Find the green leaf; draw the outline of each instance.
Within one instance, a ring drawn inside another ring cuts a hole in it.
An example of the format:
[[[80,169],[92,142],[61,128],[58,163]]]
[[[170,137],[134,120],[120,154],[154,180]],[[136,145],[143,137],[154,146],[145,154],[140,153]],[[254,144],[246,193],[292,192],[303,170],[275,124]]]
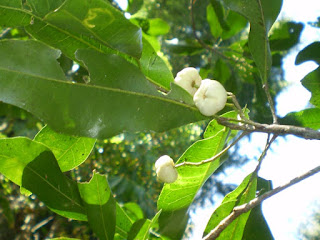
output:
[[[66,0],[62,5],[58,7],[60,0],[55,3],[50,3],[46,6],[47,2],[43,2],[39,5],[39,0],[28,0],[33,9],[33,12],[27,11],[17,4],[11,7],[7,0],[0,0],[0,10],[6,15],[8,20],[0,21],[10,27],[17,26],[20,21],[22,26],[26,26],[26,30],[35,38],[61,50],[69,57],[73,59],[75,51],[80,48],[93,48],[99,51],[110,52],[110,48],[117,50],[139,59],[142,51],[141,30],[124,17],[121,12],[116,9],[106,1],[100,0],[85,1],[79,0]],[[27,26],[26,21],[30,24]]]
[[[10,203],[8,198],[6,197],[8,196],[0,196],[0,203],[1,215],[4,216],[7,221],[10,228],[14,228],[15,222],[15,217],[13,209],[10,208]],[[3,221],[2,222],[3,224]]]
[[[144,214],[142,210],[138,204],[134,202],[127,202],[129,203],[125,203],[123,207],[122,207],[126,212],[131,219],[135,221],[140,219],[144,218]]]
[[[320,107],[320,80],[319,82],[320,76],[320,67],[319,67],[313,71],[305,76],[301,81],[301,82],[305,88],[309,90],[312,94],[312,96],[310,100],[310,103],[317,107]]]
[[[28,12],[15,10],[16,9],[22,9],[22,1],[20,0],[0,0],[0,26],[5,27],[10,27],[25,26],[29,25],[32,20],[31,16]]]
[[[319,42],[314,42],[306,47],[298,53],[297,58],[296,56],[295,64],[300,64],[306,61],[315,61],[319,66],[320,64],[320,42],[318,41]]]
[[[261,240],[272,240],[274,239],[267,223],[262,213],[261,204],[256,207],[252,209],[244,230],[243,238],[241,239],[246,240],[258,239]],[[259,194],[260,195],[272,189],[270,181],[260,178],[258,178],[257,186],[257,190]]]
[[[14,183],[32,192],[53,211],[65,217],[78,220],[86,221],[87,218],[78,189],[77,184],[68,178],[62,173],[54,156],[48,148],[42,144],[23,137],[17,137],[19,138],[0,139],[0,147],[1,151],[0,160],[0,172]]]
[[[211,5],[213,4],[209,4],[207,7],[207,20],[210,26],[211,34],[216,38],[220,37],[223,31],[223,29],[220,22],[219,23],[219,19],[213,6]]]
[[[85,206],[87,212],[88,220],[90,226],[98,237],[102,240],[111,240],[114,238],[116,222],[116,202],[112,195],[109,185],[107,181],[106,176],[98,174],[94,172],[92,178],[89,183],[78,183],[80,194]]]
[[[256,193],[257,183],[257,179],[255,175],[253,178],[251,173],[243,181],[235,190],[230,193],[226,195],[221,204],[214,212],[211,217],[207,225],[204,233],[207,234],[213,229],[226,217],[230,214],[235,206],[241,205],[248,202],[254,198]],[[247,220],[249,216],[250,212],[242,214],[237,218],[224,230],[222,232],[217,239],[225,240],[223,239],[242,240],[243,233]]]
[[[310,128],[316,130],[320,129],[320,109],[318,108],[310,108],[312,109],[307,109],[297,112],[293,112],[289,113],[282,119],[280,120],[281,124],[286,124],[300,126]]]
[[[127,232],[128,234],[132,226],[133,222],[127,214],[119,204],[117,202],[116,207],[116,233],[123,239],[127,239]]]
[[[223,0],[226,6],[232,10],[242,15],[247,18],[250,23],[250,30],[248,43],[253,58],[259,70],[263,84],[267,81],[268,77],[271,67],[271,56],[269,44],[268,39],[268,33],[272,25],[276,19],[280,11],[282,4],[282,0],[248,0],[244,1],[232,0]]]
[[[56,238],[52,238],[47,240],[81,240],[79,239],[73,238],[63,237],[60,237]]]
[[[53,153],[58,162],[60,168],[62,172],[68,171],[78,166],[86,160],[91,152],[94,146],[96,140],[90,138],[78,137],[62,134],[57,133],[52,130],[46,125],[36,136],[34,140],[42,143],[48,147]]]
[[[141,66],[141,70],[143,73],[150,81],[164,89],[169,90],[170,88],[170,83],[174,81],[172,74],[164,60],[160,57],[159,57],[157,53],[146,38],[144,36],[142,40],[143,44],[143,48],[142,55],[140,61]]]
[[[185,165],[177,168],[178,173],[178,177],[177,181],[171,184],[165,184],[158,199],[158,209],[162,209],[163,213],[161,215],[159,220],[160,228],[164,234],[172,238],[177,239],[186,226],[181,225],[179,228],[177,222],[181,223],[185,221],[186,212],[189,206],[192,202],[196,194],[211,174],[219,167],[221,163],[219,159],[217,159],[210,163],[199,165],[201,166],[195,166]],[[188,148],[186,152],[180,157],[177,163],[181,163],[185,161],[190,162],[198,162],[212,157],[221,151],[225,143],[229,131],[225,128],[212,136],[198,141]],[[180,219],[176,219],[178,215]]]
[[[210,26],[210,29],[213,36],[217,38],[217,37],[221,37],[223,39],[227,39],[233,36],[245,28],[247,24],[247,20],[244,17],[233,11],[225,11],[221,3],[217,0],[211,0],[210,3],[211,3],[207,8],[207,20]]]
[[[132,14],[136,13],[143,5],[144,1],[142,0],[128,0],[128,6],[126,10],[128,12]]]
[[[57,9],[66,1],[64,0],[45,1],[41,0],[27,0],[28,3],[32,10],[32,12],[38,16],[43,17],[49,13]]]
[[[155,224],[159,217],[161,213],[161,209],[153,218],[152,220],[146,219],[141,219],[136,221],[132,226],[132,227],[128,236],[128,240],[145,240],[149,239],[149,232],[153,225]]]
[[[56,60],[61,53],[57,50],[52,49],[41,43],[32,40],[26,41],[11,40],[0,42],[0,90],[0,100],[27,110],[45,122],[55,131],[72,135],[85,136],[93,138],[107,138],[124,131],[142,131],[146,130],[163,131],[192,122],[207,119],[195,107],[170,99],[153,88],[137,68],[117,55],[99,53],[93,50],[79,50],[77,56],[88,66],[90,73],[90,82],[86,84],[75,83],[67,81],[63,72]],[[103,70],[99,60],[108,61]]]
[[[167,34],[170,30],[170,27],[167,22],[159,18],[155,18],[153,19],[148,19],[149,23],[149,28],[147,32],[147,34],[154,36],[163,35]]]
[[[303,27],[302,23],[288,22],[284,22],[284,23],[280,22],[280,25],[275,28],[272,32],[269,38],[271,51],[286,51],[288,50],[299,42],[300,35],[302,31]]]

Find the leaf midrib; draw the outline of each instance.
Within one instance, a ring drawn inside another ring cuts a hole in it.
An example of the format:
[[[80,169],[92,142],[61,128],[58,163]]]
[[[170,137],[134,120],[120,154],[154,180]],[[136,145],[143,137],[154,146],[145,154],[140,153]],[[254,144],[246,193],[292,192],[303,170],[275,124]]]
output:
[[[194,111],[198,111],[195,107],[176,101],[175,101],[168,98],[159,97],[161,96],[150,95],[143,93],[131,91],[120,89],[112,88],[103,86],[91,85],[86,85],[77,83],[69,82],[62,80],[46,77],[32,74],[24,72],[21,72],[13,70],[0,67],[0,70],[15,73],[20,75],[24,75],[39,79],[58,83],[59,84],[75,85],[75,86],[92,88],[97,89],[124,94],[138,96],[161,101],[166,102],[180,106],[187,108]]]

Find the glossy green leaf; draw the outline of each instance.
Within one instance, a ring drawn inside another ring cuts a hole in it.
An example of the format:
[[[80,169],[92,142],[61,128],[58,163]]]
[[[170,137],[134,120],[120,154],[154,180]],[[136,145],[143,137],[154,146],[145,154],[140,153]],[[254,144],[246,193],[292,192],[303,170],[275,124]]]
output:
[[[267,81],[268,77],[271,67],[271,56],[269,44],[268,39],[268,33],[272,25],[276,19],[280,11],[282,4],[282,0],[247,0],[243,1],[235,0],[223,0],[226,6],[232,10],[241,14],[249,20],[250,24],[250,31],[248,40],[250,51],[255,62],[259,70],[263,83]]]
[[[34,140],[42,143],[48,147],[53,153],[58,162],[60,168],[62,172],[68,171],[78,166],[87,159],[93,148],[96,140],[91,138],[79,137],[56,133],[56,132],[52,130],[46,125],[36,136]]]
[[[90,72],[90,81],[87,85],[67,81],[57,61],[60,52],[35,41],[0,41],[0,53],[2,57],[0,61],[0,100],[27,110],[45,122],[55,131],[73,135],[84,136],[95,138],[106,138],[124,131],[142,131],[146,130],[163,131],[189,123],[205,119],[195,107],[170,99],[153,88],[137,68],[117,55],[99,53],[93,50],[80,50],[77,55],[88,67]],[[101,59],[109,63],[102,69],[102,64],[97,63]]]
[[[86,1],[78,0],[67,0],[60,6],[58,6],[61,1],[51,2],[47,5],[42,1],[39,6],[39,0],[29,0],[34,12],[30,12],[22,8],[16,4],[13,6],[6,0],[0,0],[0,10],[8,17],[2,22],[10,27],[17,26],[20,21],[22,26],[26,26],[26,30],[35,38],[57,48],[61,49],[68,57],[73,58],[76,50],[80,48],[93,48],[99,51],[109,52],[111,48],[132,56],[138,59],[141,55],[142,49],[141,30],[124,17],[121,12],[112,7],[107,1],[99,0]],[[47,12],[54,10],[53,12]],[[28,27],[26,22],[28,21]]]
[[[271,51],[286,51],[288,50],[299,42],[299,39],[303,28],[303,24],[301,23],[289,22],[283,22],[285,23],[280,22],[279,24],[281,24],[274,29],[273,30],[269,38]]]
[[[207,179],[221,164],[220,160],[218,159],[210,163],[199,165],[201,166],[191,166],[187,165],[177,168],[178,173],[178,177],[177,181],[171,184],[165,184],[158,199],[158,209],[162,209],[163,213],[161,215],[159,220],[160,228],[164,234],[172,238],[177,238],[183,231],[185,226],[181,225],[179,228],[176,222],[182,223],[184,221],[188,207],[192,202],[196,194]],[[188,148],[186,152],[180,157],[177,163],[181,163],[185,161],[190,162],[198,162],[212,157],[221,151],[225,143],[229,130],[224,129],[210,137],[198,141]],[[177,219],[178,216],[181,219]]]
[[[77,184],[68,178],[62,173],[54,156],[48,148],[42,144],[23,137],[17,137],[19,138],[0,139],[0,147],[1,151],[0,156],[0,172],[14,183],[32,192],[53,211],[65,217],[80,220],[85,220],[87,219],[80,195],[78,189]]]
[[[94,172],[91,180],[87,183],[78,183],[79,191],[85,207],[87,212],[88,221],[90,226],[97,236],[102,240],[111,240],[114,238],[116,223],[116,202],[113,196],[106,178],[106,176],[98,174]]]
[[[207,225],[204,233],[207,234],[213,229],[226,217],[230,214],[235,206],[241,205],[248,202],[254,198],[256,193],[257,183],[257,178],[255,177],[251,178],[252,174],[249,174],[243,181],[235,190],[230,193],[226,195],[220,206],[215,210],[210,219]],[[249,216],[250,212],[248,212],[241,215],[237,218],[224,230],[222,232],[217,239],[225,240],[223,239],[242,240],[243,233],[247,220]]]
[[[161,213],[161,211],[159,211],[153,218],[152,220],[146,219],[141,219],[135,222],[132,226],[132,227],[128,236],[128,240],[148,240],[149,238],[149,234],[150,230],[154,224],[155,224],[159,217]]]
[[[310,104],[311,103],[315,106],[320,108],[320,80],[319,82],[320,76],[320,67],[318,67],[318,68],[306,75],[301,81],[304,87],[308,89],[311,92],[312,96],[310,100]]]
[[[310,128],[316,130],[320,129],[320,109],[318,108],[310,108],[312,109],[307,109],[297,112],[293,112],[289,113],[282,119],[281,119],[280,123],[285,124],[300,126]]]
[[[309,45],[299,52],[296,58],[295,63],[296,64],[300,64],[306,61],[314,61],[318,64],[320,65],[320,42],[313,42],[313,43]]]
[[[242,240],[250,240],[254,239],[265,240],[272,240],[274,239],[267,223],[262,213],[261,204],[251,210],[250,214],[245,227]],[[271,183],[272,182],[261,178],[258,178],[257,185],[257,191],[260,195],[270,190],[272,190]]]

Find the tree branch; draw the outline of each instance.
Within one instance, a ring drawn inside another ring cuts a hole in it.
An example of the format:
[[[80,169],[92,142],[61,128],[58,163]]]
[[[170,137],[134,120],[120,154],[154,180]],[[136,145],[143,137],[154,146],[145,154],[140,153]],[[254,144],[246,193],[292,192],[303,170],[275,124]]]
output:
[[[238,206],[235,207],[230,215],[229,215],[218,224],[210,233],[205,236],[202,240],[212,240],[217,238],[225,228],[239,216],[244,213],[248,212],[249,211],[258,205],[263,201],[272,196],[301,181],[319,172],[320,172],[320,166],[319,166],[302,175],[293,179],[289,182],[272,190],[267,192],[260,196],[252,200],[245,204]]]
[[[220,117],[216,117],[217,122],[222,125],[234,130],[241,130],[249,132],[257,132],[272,133],[278,135],[283,135],[290,134],[307,139],[309,139],[320,140],[320,132],[309,128],[300,127],[288,125],[272,124],[271,125],[265,124],[261,124],[256,122],[250,121],[244,121],[242,120],[240,121],[236,119],[232,119]],[[231,121],[245,123],[247,124],[236,124],[229,122]]]

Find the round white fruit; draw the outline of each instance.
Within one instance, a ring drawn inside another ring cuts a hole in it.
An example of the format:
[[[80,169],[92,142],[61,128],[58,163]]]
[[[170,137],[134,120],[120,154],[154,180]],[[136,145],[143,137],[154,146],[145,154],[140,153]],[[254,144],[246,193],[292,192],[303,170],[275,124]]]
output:
[[[193,100],[196,106],[203,115],[207,116],[211,116],[223,109],[227,101],[227,93],[223,86],[217,81],[216,80],[204,79],[204,81],[203,79],[199,88],[196,92],[193,98]]]
[[[161,156],[156,162],[155,165],[157,177],[159,181],[166,183],[171,183],[175,182],[178,176],[178,173],[174,165],[174,163],[172,159],[167,155],[163,155],[165,156]]]
[[[195,68],[191,67],[187,67],[189,68],[185,68],[179,72],[177,74],[174,80],[175,83],[183,88],[187,91],[193,96],[199,87],[201,83],[201,79],[202,80],[198,72]]]

